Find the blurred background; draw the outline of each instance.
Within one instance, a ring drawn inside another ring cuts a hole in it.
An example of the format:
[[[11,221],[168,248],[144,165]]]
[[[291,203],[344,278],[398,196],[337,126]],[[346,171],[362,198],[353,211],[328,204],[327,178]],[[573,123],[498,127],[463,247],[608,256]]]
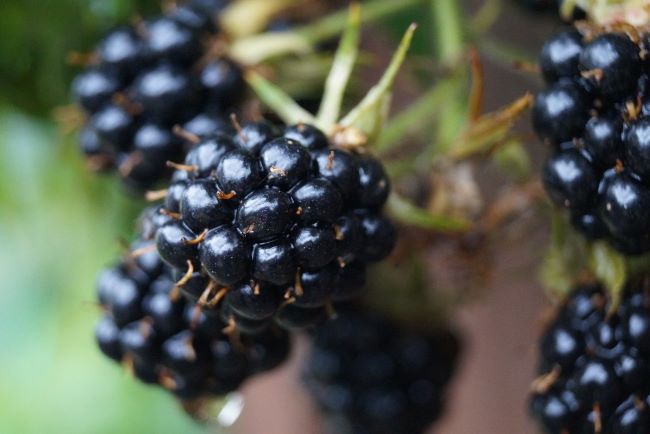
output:
[[[87,173],[77,151],[64,106],[69,104],[69,80],[76,70],[65,63],[68,52],[89,50],[105,30],[134,16],[158,12],[160,6],[156,0],[3,0],[0,4],[0,196],[0,273],[4,282],[0,300],[0,433],[197,433],[205,430],[185,416],[167,394],[137,383],[97,352],[93,340],[93,326],[100,313],[94,303],[94,281],[96,272],[121,254],[120,240],[132,237],[132,223],[143,203],[127,195],[118,181]],[[466,353],[454,386],[448,414],[432,432],[451,434],[535,433],[526,418],[525,399],[528,385],[534,374],[535,338],[545,297],[535,280],[535,268],[546,243],[543,226],[537,225],[522,244],[521,239],[506,239],[498,250],[490,284],[479,290],[475,302],[459,311],[457,321],[466,336]],[[502,41],[507,49],[532,58],[558,21],[552,17],[533,15],[509,0],[503,0],[499,19],[479,48],[485,61],[486,110],[494,109],[537,87],[536,76],[516,71],[495,53],[494,41]],[[308,400],[301,393],[290,367],[259,379],[244,387],[249,402],[236,430],[248,434],[317,434],[319,429]],[[417,11],[369,27],[391,29],[385,42],[392,47],[408,21],[421,21],[420,41],[413,50],[426,50],[427,20]],[[483,1],[459,0],[467,10],[475,10]],[[366,45],[372,46],[373,37],[367,37]]]

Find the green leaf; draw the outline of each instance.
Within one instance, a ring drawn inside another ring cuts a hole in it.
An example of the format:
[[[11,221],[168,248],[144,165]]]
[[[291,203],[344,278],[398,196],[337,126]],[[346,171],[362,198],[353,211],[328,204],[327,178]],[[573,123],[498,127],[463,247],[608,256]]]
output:
[[[423,209],[418,207],[397,193],[393,193],[389,198],[387,205],[387,211],[395,220],[401,223],[419,228],[437,232],[461,232],[469,229],[471,225],[468,221],[462,219],[439,215],[432,214]]]
[[[408,29],[405,34],[386,71],[378,83],[370,90],[366,96],[340,123],[342,127],[347,128],[358,129],[364,133],[368,139],[369,143],[373,143],[381,131],[388,115],[388,107],[390,103],[393,85],[398,72],[405,59],[416,28],[416,24],[412,24]]]
[[[532,104],[533,100],[532,94],[526,94],[507,106],[495,112],[484,115],[474,122],[462,133],[451,147],[449,151],[448,156],[457,160],[462,160],[477,154],[492,151],[496,145],[502,144],[509,134],[514,123]]]
[[[496,22],[500,17],[503,7],[501,0],[486,0],[480,8],[480,9],[476,11],[469,21],[467,27],[471,28],[476,34],[481,34],[489,30]]]
[[[338,120],[345,91],[358,55],[358,47],[360,35],[361,9],[358,4],[352,4],[350,8],[348,25],[342,38],[334,59],[329,75],[326,81],[323,99],[317,117],[319,121],[325,128],[327,132],[335,125]]]
[[[570,292],[576,282],[576,277],[586,268],[587,247],[584,239],[576,234],[570,226],[564,215],[557,211],[553,211],[551,242],[544,256],[539,272],[540,278],[544,287],[553,298],[564,299]]]
[[[607,289],[612,301],[610,309],[614,311],[618,308],[624,287],[627,280],[627,270],[625,258],[621,254],[617,252],[605,241],[591,243],[589,254],[589,261],[590,269],[598,279]]]
[[[520,141],[515,139],[510,139],[494,153],[493,158],[495,162],[509,177],[517,182],[522,182],[528,180],[531,175],[531,165],[530,156],[528,152]]]
[[[289,95],[257,73],[250,71],[246,75],[246,80],[262,102],[266,104],[269,108],[287,124],[307,123],[312,124],[318,124],[314,116],[298,105]]]

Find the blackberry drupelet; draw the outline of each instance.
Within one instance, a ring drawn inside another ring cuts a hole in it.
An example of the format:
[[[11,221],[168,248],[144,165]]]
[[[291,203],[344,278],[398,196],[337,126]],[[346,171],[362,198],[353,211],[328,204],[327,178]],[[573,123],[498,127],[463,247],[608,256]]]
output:
[[[133,245],[133,255],[101,273],[97,284],[98,300],[105,314],[97,323],[95,333],[97,344],[104,355],[124,365],[142,382],[160,385],[183,402],[223,395],[236,389],[248,378],[254,374],[273,369],[283,363],[290,351],[289,335],[277,327],[265,327],[263,332],[254,337],[229,333],[233,331],[219,316],[199,309],[180,296],[170,268],[161,261],[150,238]],[[151,230],[165,221],[154,207],[143,214],[140,224],[147,239],[151,236]],[[207,279],[200,282],[204,286],[208,284]]]
[[[648,117],[648,85],[650,78],[646,56],[648,39],[642,38],[638,41],[623,33],[604,32],[586,37],[575,30],[566,30],[551,38],[541,51],[540,65],[548,87],[537,95],[533,109],[533,126],[539,137],[553,148],[552,154],[545,163],[543,173],[544,186],[554,204],[567,210],[574,226],[589,239],[605,239],[624,254],[635,255],[650,251],[650,171],[650,121]]]
[[[337,318],[316,329],[312,334],[312,349],[303,366],[303,379],[306,387],[327,418],[338,421],[330,432],[344,433],[389,434],[420,434],[439,417],[443,410],[446,386],[453,374],[459,353],[459,340],[448,330],[424,333],[405,330],[379,316],[353,308],[339,309]]]
[[[615,312],[610,312],[605,290],[597,285],[578,287],[570,296],[546,330],[540,342],[540,367],[541,375],[533,384],[530,405],[532,414],[549,434],[597,433],[602,434],[650,433],[650,383],[647,373],[650,368],[650,308],[647,286],[643,285],[629,284],[621,304]]]
[[[380,162],[368,155],[330,145],[326,136],[314,126],[297,124],[282,130],[264,121],[242,126],[230,136],[222,135],[210,137],[195,146],[174,176],[164,206],[169,214],[177,217],[158,229],[156,237],[159,255],[182,276],[191,264],[192,270],[212,279],[214,287],[202,300],[202,308],[216,308],[224,292],[228,294],[221,309],[223,316],[246,330],[259,329],[274,319],[284,327],[307,327],[324,319],[328,303],[350,299],[359,294],[365,280],[365,265],[380,261],[389,255],[395,243],[396,232],[391,222],[381,214],[390,189],[390,182]],[[202,294],[193,294],[196,301]],[[214,301],[206,304],[205,297]]]
[[[192,144],[173,132],[176,125],[183,126],[186,132],[200,137],[229,132],[230,126],[225,120],[231,112],[236,111],[246,89],[241,69],[228,58],[207,59],[209,40],[218,34],[215,17],[222,6],[199,0],[192,0],[168,11],[162,16],[152,18],[132,27],[122,27],[108,33],[97,46],[92,64],[75,78],[72,84],[72,95],[84,112],[87,120],[79,139],[81,150],[87,158],[91,168],[116,171],[128,186],[136,190],[147,190],[169,177],[170,170],[165,162],[181,160]]]

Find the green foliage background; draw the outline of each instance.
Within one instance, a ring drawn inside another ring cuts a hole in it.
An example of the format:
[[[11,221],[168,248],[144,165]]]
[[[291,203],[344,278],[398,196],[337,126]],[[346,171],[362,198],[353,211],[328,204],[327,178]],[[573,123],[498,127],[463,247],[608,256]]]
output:
[[[100,355],[93,342],[93,326],[100,313],[94,304],[93,289],[96,271],[108,264],[120,253],[118,238],[130,238],[132,222],[141,204],[125,195],[120,185],[109,179],[99,179],[86,173],[76,151],[75,137],[62,137],[51,117],[52,109],[68,100],[68,82],[75,69],[65,64],[65,56],[71,50],[87,51],[103,31],[130,18],[136,9],[143,14],[160,8],[154,1],[108,0],[3,0],[0,4],[0,127],[0,272],[3,277],[0,304],[0,433],[59,433],[198,433],[200,428],[177,410],[175,402],[165,394],[137,383],[121,370]]]

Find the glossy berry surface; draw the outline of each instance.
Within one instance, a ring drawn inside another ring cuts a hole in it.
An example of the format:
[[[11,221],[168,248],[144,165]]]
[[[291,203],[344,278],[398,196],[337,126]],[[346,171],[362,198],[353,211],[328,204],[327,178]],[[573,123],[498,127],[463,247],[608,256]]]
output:
[[[188,269],[189,260],[194,270],[209,277],[217,287],[230,292],[225,298],[226,307],[209,306],[239,327],[250,330],[267,327],[250,321],[276,319],[282,326],[307,327],[326,317],[324,307],[339,300],[347,300],[359,295],[365,282],[366,265],[384,260],[390,254],[396,242],[396,229],[381,212],[390,192],[390,181],[380,161],[371,156],[332,146],[325,135],[313,126],[302,124],[281,129],[264,121],[243,125],[231,134],[217,134],[205,138],[188,153],[183,167],[175,172],[163,208],[176,217],[159,228],[156,238],[159,255],[181,277]],[[354,270],[346,270],[347,264],[354,264]],[[271,299],[273,309],[269,316],[268,308]],[[201,296],[193,292],[195,302]]]
[[[588,75],[590,83],[594,86],[598,95],[606,100],[619,100],[628,96],[635,90],[641,71],[640,47],[625,35],[613,33],[597,36],[585,46],[580,56],[580,70]]]
[[[326,417],[341,425],[336,432],[347,432],[415,434],[423,433],[440,415],[444,406],[446,386],[453,374],[459,351],[459,343],[455,336],[448,331],[429,333],[406,330],[379,316],[353,308],[340,309],[337,318],[312,332],[311,353],[303,365],[303,378],[306,388]]]
[[[217,314],[210,315],[180,294],[171,268],[167,266],[141,268],[140,263],[162,263],[155,251],[147,248],[152,246],[153,240],[141,240],[132,246],[135,252],[140,251],[135,259],[127,258],[101,273],[97,283],[98,299],[105,312],[95,327],[95,337],[98,347],[105,356],[126,366],[136,378],[145,383],[159,385],[182,401],[223,395],[238,388],[241,383],[252,375],[273,369],[285,361],[290,351],[289,336],[280,329],[267,325],[264,332],[254,337],[246,334],[228,335],[223,331],[227,324]],[[243,313],[264,319],[271,317],[275,311],[275,302],[268,291],[266,298],[253,297],[254,288],[242,288],[229,294],[233,306]],[[198,283],[204,293],[209,286],[209,281],[194,277],[179,284],[183,287]],[[155,210],[150,210],[142,216],[143,226],[151,224],[158,225]],[[143,256],[150,256],[147,261],[140,260]]]
[[[638,255],[650,251],[650,227],[647,223],[648,218],[650,166],[650,122],[647,117],[647,87],[648,77],[643,53],[648,49],[646,40],[634,41],[625,33],[605,32],[587,39],[576,30],[567,30],[551,38],[545,45],[540,56],[542,71],[548,87],[536,96],[533,111],[533,125],[539,137],[554,148],[544,165],[542,177],[546,191],[555,205],[566,210],[574,227],[590,240],[603,239],[609,241],[612,246],[627,255]]]
[[[548,88],[537,94],[533,108],[533,126],[539,137],[545,141],[557,144],[568,141],[581,136],[586,122],[589,118],[589,111],[591,102],[587,93],[579,84],[569,81],[562,81],[552,85]]]
[[[579,64],[583,46],[582,37],[577,31],[571,30],[559,33],[547,41],[543,47],[539,59],[540,65],[544,78],[547,83],[552,83],[557,81],[562,78],[569,78],[576,75],[579,70]]]
[[[193,144],[174,133],[174,126],[182,126],[189,135],[201,138],[224,132],[230,133],[229,114],[236,112],[245,92],[242,69],[229,59],[211,57],[208,62],[202,60],[208,48],[207,41],[217,33],[216,19],[220,8],[208,6],[197,0],[169,7],[162,15],[143,20],[140,24],[118,28],[108,33],[97,45],[93,62],[73,80],[71,87],[73,98],[84,112],[87,120],[79,140],[82,152],[90,161],[89,167],[105,170],[113,169],[131,190],[140,191],[151,189],[170,177],[171,171],[166,165],[166,161],[181,162]],[[150,131],[152,125],[165,134],[152,139]]]
[[[614,312],[608,312],[609,306],[605,291],[599,286],[586,286],[575,289],[545,331],[540,343],[540,377],[533,383],[530,407],[532,414],[548,434],[595,432],[605,434],[638,433],[650,431],[650,414],[647,409],[650,387],[646,374],[650,362],[647,342],[650,335],[650,313],[647,302],[647,293],[639,286],[632,284],[627,286],[621,305]]]

